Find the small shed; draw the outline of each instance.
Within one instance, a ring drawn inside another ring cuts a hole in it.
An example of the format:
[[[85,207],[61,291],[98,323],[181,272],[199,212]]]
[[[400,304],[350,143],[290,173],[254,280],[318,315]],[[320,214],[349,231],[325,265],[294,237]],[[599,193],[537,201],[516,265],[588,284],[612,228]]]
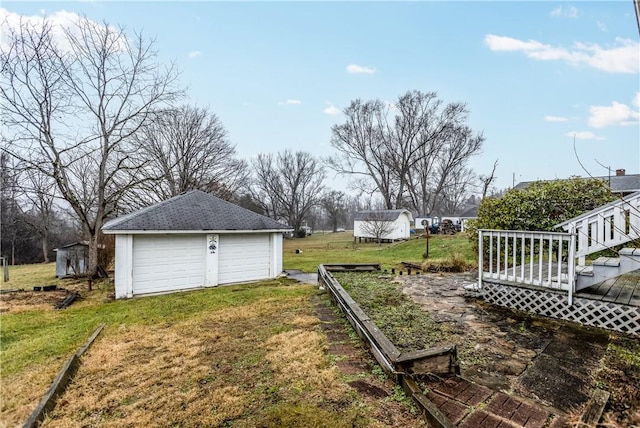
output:
[[[410,238],[411,223],[413,219],[411,212],[405,209],[397,209],[395,210],[367,210],[358,212],[354,219],[354,238],[358,238],[388,240],[392,241],[397,240],[405,240]]]
[[[105,234],[115,234],[115,286],[116,298],[124,298],[147,294],[164,293],[190,289],[274,278],[282,273],[282,255],[283,233],[292,229],[288,226],[199,190],[192,190],[141,210],[110,221],[101,228]]]
[[[89,248],[88,243],[84,242],[76,242],[54,249],[56,256],[56,277],[61,278],[72,277],[87,274],[86,270],[89,264],[88,260]]]

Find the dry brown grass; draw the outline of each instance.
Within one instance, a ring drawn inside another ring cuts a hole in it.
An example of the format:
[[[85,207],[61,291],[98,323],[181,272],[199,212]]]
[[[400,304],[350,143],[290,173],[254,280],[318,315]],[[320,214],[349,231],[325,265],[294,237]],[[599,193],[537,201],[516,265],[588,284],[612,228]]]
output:
[[[59,364],[44,365],[34,367],[28,372],[18,375],[11,375],[4,379],[0,388],[0,427],[6,427],[19,425],[27,419],[44,394],[59,369],[64,362],[60,360]]]
[[[389,426],[370,418],[371,411],[385,406],[384,400],[373,401],[368,397],[361,397],[348,386],[326,354],[326,336],[321,333],[307,297],[286,300],[268,299],[248,305],[212,312],[180,322],[129,326],[109,326],[86,353],[79,371],[54,410],[44,421],[44,427],[197,426],[283,426]],[[12,424],[24,421],[25,412],[10,415]],[[402,421],[402,426],[415,419],[410,416]]]

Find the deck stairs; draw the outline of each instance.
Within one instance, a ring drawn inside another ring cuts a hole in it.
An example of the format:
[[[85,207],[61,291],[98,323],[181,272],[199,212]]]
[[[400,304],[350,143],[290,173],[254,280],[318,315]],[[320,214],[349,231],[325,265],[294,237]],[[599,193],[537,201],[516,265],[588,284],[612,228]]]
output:
[[[557,225],[556,228],[563,228],[566,232],[576,234],[577,247],[575,255],[577,263],[575,267],[575,292],[615,277],[640,269],[640,248],[624,248],[618,251],[618,257],[600,257],[594,260],[590,265],[586,263],[586,257],[599,252],[640,240],[640,192],[636,192]]]

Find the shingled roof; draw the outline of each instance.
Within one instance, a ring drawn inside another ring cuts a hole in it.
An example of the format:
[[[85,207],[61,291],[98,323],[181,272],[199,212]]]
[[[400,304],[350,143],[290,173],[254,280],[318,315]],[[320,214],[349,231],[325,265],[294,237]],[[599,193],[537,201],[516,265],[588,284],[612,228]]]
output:
[[[640,174],[630,174],[626,175],[619,175],[593,177],[594,179],[598,179],[609,184],[612,192],[617,193],[624,193],[626,194],[640,191]],[[533,183],[533,180],[528,182],[520,182],[513,188],[516,190],[521,190],[526,188]],[[553,180],[539,180],[542,181],[555,181]],[[582,179],[589,179],[590,177]]]
[[[106,233],[137,231],[249,231],[272,230],[291,230],[291,228],[272,219],[236,205],[199,190],[192,190],[146,208],[112,220],[106,223],[101,229]]]
[[[354,220],[359,221],[395,221],[401,214],[407,212],[412,219],[411,213],[405,209],[397,209],[395,210],[368,210],[360,211],[355,215]]]

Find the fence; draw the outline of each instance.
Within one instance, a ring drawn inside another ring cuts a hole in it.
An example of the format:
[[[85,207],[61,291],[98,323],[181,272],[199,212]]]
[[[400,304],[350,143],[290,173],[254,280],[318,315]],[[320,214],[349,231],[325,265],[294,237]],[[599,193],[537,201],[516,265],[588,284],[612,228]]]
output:
[[[478,284],[481,290],[483,280],[488,279],[497,280],[567,291],[570,305],[575,291],[576,234],[570,233],[493,230],[482,229],[478,231],[479,237],[478,257],[479,255]]]

